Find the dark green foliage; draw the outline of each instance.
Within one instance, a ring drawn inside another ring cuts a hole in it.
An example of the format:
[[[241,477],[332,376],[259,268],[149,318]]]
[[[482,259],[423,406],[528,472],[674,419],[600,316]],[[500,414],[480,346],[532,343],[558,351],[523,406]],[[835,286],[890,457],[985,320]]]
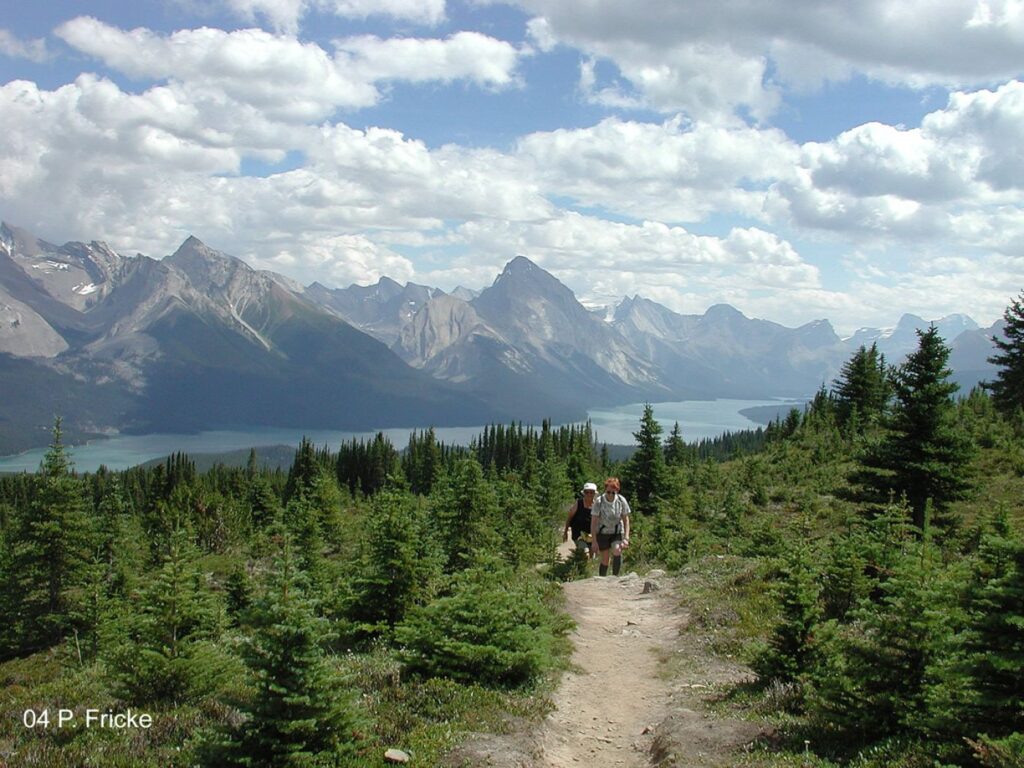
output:
[[[812,692],[810,697],[812,713],[821,722],[837,726],[852,738],[869,743],[893,734],[925,732],[928,714],[927,694],[931,681],[931,671],[950,643],[956,598],[957,580],[948,577],[937,560],[938,552],[928,540],[917,540],[879,584],[877,599],[863,601],[852,613],[852,622],[846,626],[833,623],[821,632],[822,640],[816,663],[809,676]]]
[[[478,553],[497,551],[508,543],[504,534],[504,521],[498,510],[497,494],[493,485],[485,479],[482,469],[474,458],[457,460],[450,472],[439,479],[431,496],[429,528],[439,543],[444,557],[445,567],[448,572],[457,572],[472,564]]]
[[[304,437],[300,443],[290,470],[284,493],[284,501],[286,502],[299,495],[309,495],[312,491],[314,485],[328,469],[329,459],[326,449],[318,451],[309,439]]]
[[[33,498],[19,521],[16,537],[11,546],[9,580],[5,588],[11,590],[16,607],[9,647],[0,648],[0,657],[35,650],[54,644],[75,627],[74,615],[79,612],[86,597],[84,584],[89,580],[88,567],[92,560],[97,537],[87,513],[88,499],[84,483],[71,472],[72,464],[62,442],[61,425],[58,418],[53,431],[53,441],[43,460]]]
[[[891,388],[884,357],[877,351],[877,345],[873,343],[869,349],[861,346],[843,366],[839,377],[833,384],[832,394],[834,399],[837,424],[848,433],[857,434],[881,421],[891,395]]]
[[[679,423],[675,422],[672,430],[665,442],[664,449],[665,464],[669,467],[676,467],[684,465],[688,459],[689,453],[687,446],[683,438]]]
[[[1018,297],[1012,300],[1003,315],[1005,323],[1003,334],[1004,338],[993,337],[993,343],[1000,352],[989,358],[989,362],[1000,367],[995,381],[988,385],[997,408],[1007,417],[1013,417],[1024,409],[1024,290]]]
[[[658,511],[661,500],[665,494],[667,477],[665,459],[661,441],[662,427],[655,419],[651,404],[645,404],[638,431],[633,433],[637,447],[623,474],[623,492],[630,500],[633,510],[646,514],[652,514]]]
[[[514,478],[501,484],[498,500],[498,532],[504,543],[501,550],[507,562],[514,567],[530,567],[550,559],[555,541],[555,529],[551,523],[551,517],[537,500],[536,495]],[[553,477],[556,488],[564,494],[559,501],[563,502],[560,507],[564,508],[564,499],[569,495],[563,474]],[[550,464],[555,471],[561,471],[560,462],[554,461]]]
[[[553,664],[554,638],[566,630],[543,600],[543,585],[511,570],[494,559],[455,576],[449,593],[424,607],[414,609],[396,632],[396,641],[401,646],[400,657],[410,672],[428,677],[443,676],[459,681],[499,687],[519,686],[529,683]]]
[[[358,640],[382,634],[389,637],[394,628],[414,605],[426,602],[433,592],[441,570],[440,551],[427,526],[427,519],[422,502],[406,493],[387,489],[376,496],[366,522],[367,528],[363,554],[358,563],[345,609],[346,616],[354,624],[353,633]]]
[[[772,681],[793,682],[806,672],[811,655],[814,651],[813,636],[822,617],[820,601],[821,586],[819,574],[812,564],[812,553],[806,545],[796,544],[786,557],[782,566],[778,594],[780,617],[771,632],[767,648],[755,659],[753,667],[764,682]]]
[[[215,766],[279,767],[337,766],[354,757],[359,746],[354,708],[343,682],[330,670],[321,647],[326,631],[325,620],[317,618],[313,603],[306,595],[306,582],[294,555],[295,546],[287,532],[278,531],[276,537],[279,548],[263,589],[254,602],[248,618],[253,631],[243,646],[242,654],[255,690],[251,699],[240,706],[244,721],[217,746],[209,750],[207,764]]]
[[[982,540],[976,563],[970,576],[965,596],[963,625],[955,638],[950,661],[939,669],[943,679],[934,692],[935,715],[942,729],[970,736],[980,732],[994,738],[1024,731],[1024,539],[1011,530],[1004,517]]]
[[[868,497],[880,502],[905,495],[910,505],[915,526],[923,526],[925,506],[930,502],[936,514],[935,523],[944,528],[952,524],[944,515],[951,502],[964,496],[970,485],[966,470],[973,451],[969,438],[957,423],[957,412],[952,397],[959,386],[947,380],[952,372],[946,366],[949,350],[933,325],[925,332],[918,331],[919,347],[897,371],[894,377],[895,407],[887,423],[888,430],[882,441],[870,449],[864,460],[865,470],[858,478],[868,489]]]
[[[435,480],[443,468],[443,451],[435,436],[433,427],[422,433],[413,432],[410,436],[410,440],[402,459],[402,467],[410,487],[414,493],[427,494],[431,492]]]
[[[120,697],[132,704],[150,704],[158,702],[180,703],[199,700],[222,689],[238,671],[219,643],[224,610],[207,586],[197,563],[198,553],[183,529],[172,534],[168,552],[161,567],[143,587],[129,612],[109,619],[103,640],[105,664],[110,674],[112,687]]]
[[[387,438],[379,431],[371,442],[366,442],[355,438],[339,447],[336,463],[336,475],[338,483],[343,487],[347,487],[352,494],[358,490],[367,495],[372,495],[382,489],[388,481],[388,477],[395,477],[401,472],[400,461],[398,452]]]

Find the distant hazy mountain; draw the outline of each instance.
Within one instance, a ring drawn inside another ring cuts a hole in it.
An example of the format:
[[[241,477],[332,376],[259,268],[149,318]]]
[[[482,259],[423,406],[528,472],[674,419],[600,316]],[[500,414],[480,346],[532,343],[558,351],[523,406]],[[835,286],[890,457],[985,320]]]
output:
[[[402,329],[412,318],[420,308],[432,298],[444,294],[438,289],[409,283],[404,286],[389,278],[383,276],[376,285],[364,286],[353,285],[343,289],[331,289],[315,282],[306,289],[306,294],[310,299],[335,312],[346,321],[390,346],[396,342]]]
[[[471,390],[513,406],[527,418],[536,418],[539,414],[589,404],[604,404],[679,396],[657,367],[636,352],[619,333],[586,310],[564,284],[522,256],[510,262],[492,285],[467,302],[451,296],[436,297],[426,304],[404,329],[395,348],[409,364],[444,379],[463,383]]]
[[[585,309],[565,285],[523,256],[510,261],[492,285],[479,292],[458,288],[449,295],[435,288],[383,278],[375,285],[334,289],[315,283],[306,289],[275,273],[258,270],[191,237],[164,260],[120,255],[101,242],[52,245],[5,223],[0,229],[0,453],[43,444],[55,413],[63,416],[69,439],[113,431],[183,431],[264,426],[366,429],[389,426],[481,424],[494,420],[577,419],[591,406],[705,397],[806,397],[832,380],[858,345],[876,342],[891,364],[900,362],[929,322],[908,314],[892,329],[862,329],[844,342],[825,319],[794,328],[746,317],[728,304],[710,307],[703,315],[683,315],[637,295],[611,307]],[[993,376],[991,335],[999,328],[980,329],[969,317],[954,315],[935,321],[952,349],[950,363],[963,390]]]
[[[661,367],[676,381],[684,381],[694,388],[720,396],[747,397],[783,396],[806,396],[831,379],[848,355],[848,350],[825,319],[792,329],[764,320],[749,319],[729,305],[714,305],[702,315],[681,315],[647,299],[636,296],[622,301],[616,309],[612,323],[633,345]]]
[[[240,260],[210,249],[192,237],[165,260],[120,256],[101,244],[70,243],[58,248],[5,225],[0,232],[0,315],[6,319],[0,339],[0,373],[4,381],[4,400],[0,410],[0,450],[7,451],[40,444],[39,434],[61,413],[70,438],[114,430],[174,431],[253,426],[368,429],[373,427],[481,423],[512,414],[407,366],[387,347],[306,298],[299,287],[279,275],[253,270]]]
[[[917,349],[918,341],[917,330],[926,330],[933,323],[947,344],[952,344],[963,332],[980,330],[978,324],[970,317],[960,314],[953,314],[930,322],[914,314],[903,314],[896,327],[887,329],[869,328],[861,328],[847,341],[854,350],[862,345],[868,347],[875,342],[879,351],[885,355],[888,362],[895,364],[901,363],[906,355]]]

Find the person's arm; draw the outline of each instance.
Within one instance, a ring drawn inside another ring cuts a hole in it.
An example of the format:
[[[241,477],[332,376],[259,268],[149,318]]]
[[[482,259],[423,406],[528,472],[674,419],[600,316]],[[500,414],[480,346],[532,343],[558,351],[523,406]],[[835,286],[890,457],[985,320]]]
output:
[[[576,503],[574,502],[568,506],[568,514],[563,531],[563,541],[567,541],[568,537],[568,534],[575,511]]]
[[[599,514],[599,500],[595,500],[591,510],[591,550],[596,553],[598,550],[598,540],[597,535],[599,524],[600,515]]]
[[[623,544],[628,546],[630,534],[630,522],[631,510],[627,501],[624,497],[620,497],[625,508],[622,516],[623,524]]]

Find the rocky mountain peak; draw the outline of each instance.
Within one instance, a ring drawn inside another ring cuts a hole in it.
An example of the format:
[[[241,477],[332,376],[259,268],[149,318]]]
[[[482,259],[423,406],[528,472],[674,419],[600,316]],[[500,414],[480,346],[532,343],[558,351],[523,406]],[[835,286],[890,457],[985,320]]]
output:
[[[478,309],[489,310],[508,310],[511,306],[542,299],[560,306],[563,310],[574,314],[587,312],[579,303],[571,290],[551,274],[523,256],[517,256],[507,264],[491,286],[485,289],[472,302]]]
[[[174,253],[164,259],[165,263],[173,266],[184,272],[195,286],[204,291],[213,288],[224,288],[238,272],[246,273],[255,272],[245,262],[235,257],[209,247],[191,234]]]

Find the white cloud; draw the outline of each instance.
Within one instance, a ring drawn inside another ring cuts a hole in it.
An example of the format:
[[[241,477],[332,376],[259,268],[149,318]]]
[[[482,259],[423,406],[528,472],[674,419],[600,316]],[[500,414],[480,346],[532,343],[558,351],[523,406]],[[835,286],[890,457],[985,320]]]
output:
[[[871,122],[843,133],[830,142],[805,144],[802,149],[799,173],[776,183],[765,205],[777,220],[786,219],[800,227],[836,231],[865,241],[873,239],[944,242],[960,246],[993,247],[1006,251],[1020,242],[1024,213],[1020,197],[1024,159],[1018,149],[1024,142],[1024,84],[1014,80],[993,91],[960,92],[952,94],[946,107],[927,115],[919,128],[900,128]]]
[[[812,88],[827,79],[844,79],[856,73],[895,84],[919,87],[933,84],[958,87],[988,84],[1020,75],[1024,58],[1024,14],[1020,0],[913,0],[897,4],[884,0],[853,0],[841,3],[823,3],[810,0],[752,4],[743,0],[697,0],[685,3],[666,3],[661,0],[637,0],[626,5],[618,0],[507,0],[535,16],[528,28],[547,50],[560,43],[579,49],[584,55],[614,63],[629,89],[618,88],[620,97],[638,99],[652,108],[710,119],[743,109],[762,120],[779,106],[778,84]],[[607,105],[613,93],[599,85],[591,95]]]
[[[347,18],[364,18],[374,15],[379,15],[431,25],[437,25],[445,20],[446,0],[317,0],[317,7]]]
[[[316,10],[346,18],[364,19],[373,16],[382,16],[434,26],[442,22],[445,17],[445,0],[225,0],[228,7],[248,21],[253,22],[262,17],[268,21],[277,31],[294,34],[298,32],[304,16],[311,11]]]
[[[26,59],[38,63],[43,62],[50,58],[45,39],[39,38],[31,40],[21,40],[8,30],[0,27],[0,55],[9,57]]]
[[[347,55],[351,66],[368,82],[399,80],[411,82],[467,80],[486,87],[499,88],[512,84],[520,53],[510,44],[478,33],[465,31],[456,33],[445,40],[401,38],[383,40],[374,36],[353,37],[335,41],[336,48]]]
[[[517,153],[532,164],[547,193],[571,197],[579,203],[641,218],[654,218],[670,221],[697,221],[714,212],[736,212],[752,217],[760,215],[767,184],[789,177],[799,156],[799,148],[779,131],[754,129],[744,126],[717,126],[704,123],[691,124],[675,118],[660,124],[646,123],[608,118],[593,127],[531,134],[518,141]]]
[[[726,238],[696,235],[681,227],[671,227],[659,222],[645,222],[636,225],[613,222],[564,210],[551,219],[535,222],[514,222],[489,219],[467,222],[456,229],[457,236],[475,252],[498,255],[504,262],[518,254],[527,256],[573,285],[588,285],[590,275],[618,275],[625,271],[642,278],[647,285],[656,285],[681,274],[688,280],[711,270],[741,268],[768,285],[814,287],[818,282],[817,270],[803,262],[792,246],[775,235],[755,228],[733,229]]]
[[[476,33],[460,32],[445,40],[354,38],[338,41],[336,54],[332,56],[316,44],[251,28],[229,32],[210,28],[190,29],[164,35],[142,28],[125,31],[90,17],[78,17],[58,27],[55,33],[74,47],[103,61],[106,65],[133,77],[176,81],[202,98],[220,98],[255,108],[271,119],[300,122],[323,120],[339,108],[354,109],[375,105],[382,97],[376,85],[381,80],[447,81],[466,79],[496,89],[513,83],[519,54],[510,44]]]
[[[329,235],[321,234],[303,235],[275,251],[272,247],[265,249],[266,254],[254,259],[255,265],[281,273],[293,272],[299,266],[307,276],[306,282],[318,281],[329,286],[346,286],[353,283],[372,284],[386,276],[403,283],[411,280],[415,272],[412,263],[406,258],[362,235],[354,234]]]
[[[279,37],[257,29],[229,32],[208,28],[182,30],[166,36],[142,28],[124,31],[89,17],[79,17],[58,27],[56,33],[72,46],[101,60],[108,66],[136,78],[174,79],[203,94],[219,95],[236,102],[259,108],[275,119],[302,121],[322,119],[340,107],[355,108],[376,104],[379,95],[373,84],[355,78],[314,43],[303,43],[291,37]]]
[[[595,100],[686,111],[658,122],[607,118],[591,126],[525,134],[509,152],[447,145],[437,148],[385,126],[357,129],[336,120],[336,111],[375,105],[390,82],[465,82],[493,91],[520,87],[519,59],[533,52],[476,32],[455,32],[444,39],[348,37],[329,48],[260,30],[195,29],[166,34],[144,29],[125,31],[88,17],[66,22],[57,32],[69,45],[144,83],[137,93],[92,74],[49,92],[22,80],[0,86],[0,200],[4,217],[49,237],[107,239],[123,251],[170,253],[187,234],[305,282],[371,282],[383,275],[447,287],[488,285],[503,263],[520,252],[534,259],[584,296],[610,299],[638,291],[681,311],[702,311],[709,302],[729,301],[748,314],[796,324],[827,315],[842,323],[890,323],[900,288],[923,316],[978,306],[978,315],[1020,290],[1007,290],[1008,275],[1021,275],[1024,85],[1014,80],[998,88],[953,94],[947,105],[910,128],[870,122],[823,142],[798,145],[780,131],[728,118],[735,109],[770,113],[781,91],[764,77],[772,57],[796,40],[808,66],[825,62],[835,76],[861,70],[859,30],[847,49],[821,32],[836,15],[869,23],[878,8],[863,3],[846,12],[805,4],[806,17],[784,25],[776,7],[749,7],[762,26],[743,21],[730,36],[715,25],[736,22],[736,11],[691,3],[692,22],[680,31],[680,8],[665,5],[663,30],[631,9],[593,0],[595,16],[572,20],[534,0],[529,39],[542,51],[567,43],[584,49],[581,86]],[[822,238],[837,244],[831,252],[866,254],[849,290],[833,288],[850,274],[812,253]],[[245,4],[253,14],[299,22],[312,4],[267,1]],[[1013,29],[1011,8],[990,3],[973,21],[974,27]],[[894,253],[928,264],[922,289],[889,263]],[[259,178],[241,175],[249,159],[288,163],[289,170]],[[997,272],[990,279],[971,274],[970,265]],[[736,214],[755,227],[728,224]],[[941,13],[935,23],[941,31],[950,23]]]

